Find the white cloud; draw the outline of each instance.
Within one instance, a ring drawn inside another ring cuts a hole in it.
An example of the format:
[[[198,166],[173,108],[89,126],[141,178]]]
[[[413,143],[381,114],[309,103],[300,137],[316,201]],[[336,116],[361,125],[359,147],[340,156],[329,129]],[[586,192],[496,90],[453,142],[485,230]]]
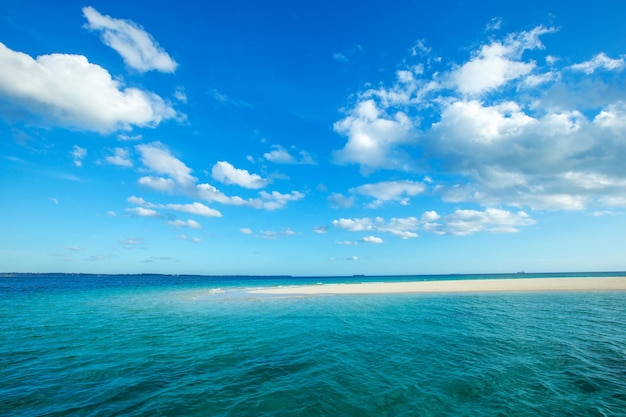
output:
[[[285,148],[278,146],[275,147],[277,148],[270,152],[267,152],[262,156],[269,161],[281,164],[293,164],[297,161],[294,157],[289,154]]]
[[[132,135],[128,135],[124,133],[122,133],[117,136],[117,137],[119,141],[137,141],[142,139],[142,135],[140,134]]]
[[[248,235],[252,235],[253,232],[252,231],[250,228],[246,228],[244,227],[239,229],[240,233]]]
[[[147,207],[155,207],[156,205],[149,203],[141,197],[132,196],[127,198],[127,201],[132,204]]]
[[[197,202],[187,204],[167,204],[163,207],[170,209],[178,211],[202,216],[207,217],[222,217],[222,214],[217,210],[210,208],[204,204]]]
[[[521,85],[518,89],[522,89],[523,88],[527,89],[531,88],[535,88],[545,84],[548,84],[559,81],[561,77],[560,73],[552,71],[542,73],[538,74],[529,74],[522,80]]]
[[[127,149],[121,148],[114,148],[114,155],[107,156],[106,159],[107,162],[114,165],[128,167],[132,167],[133,165],[132,161],[129,158],[129,153]]]
[[[293,191],[287,195],[276,191],[269,193],[265,191],[261,191],[258,198],[253,198],[245,199],[238,196],[228,196],[223,193],[213,186],[209,184],[197,184],[195,196],[209,202],[218,202],[222,204],[229,205],[250,207],[258,209],[270,210],[270,211],[282,208],[289,202],[296,201],[304,198],[304,194],[297,191]]]
[[[142,198],[134,196],[130,196],[127,200],[130,203],[144,208],[153,209],[166,209],[198,215],[206,217],[222,217],[222,214],[217,210],[210,208],[203,204],[198,202],[187,204],[157,204],[148,202]]]
[[[163,217],[157,211],[149,208],[141,207],[133,207],[135,208],[130,208],[126,209],[127,212],[141,217]]]
[[[334,162],[359,164],[364,175],[378,169],[428,172],[431,166],[438,170],[437,184],[429,184],[433,193],[448,202],[473,202],[485,207],[500,206],[548,210],[578,210],[601,207],[626,193],[626,173],[621,155],[626,154],[626,103],[623,99],[626,58],[613,59],[601,52],[589,61],[571,66],[567,65],[568,59],[544,53],[540,37],[557,30],[540,26],[530,30],[506,35],[500,39],[492,38],[476,47],[467,61],[446,66],[449,70],[440,71],[428,63],[417,68],[409,61],[397,70],[395,82],[388,86],[380,84],[359,94],[353,107],[348,109],[345,117],[334,124],[335,131],[348,137],[345,146],[334,153]],[[328,199],[336,208],[345,196],[337,194]],[[388,200],[369,195],[375,199],[369,206],[374,207]],[[396,201],[407,204],[409,195],[398,195]],[[350,190],[355,196],[366,190],[356,187]],[[401,123],[394,117],[403,114],[407,119]],[[533,51],[533,60],[526,57],[528,51]],[[576,71],[586,73],[583,80]]]
[[[399,145],[410,143],[414,139],[413,122],[404,112],[398,111],[390,117],[380,111],[374,100],[369,99],[361,102],[343,119],[334,124],[334,130],[339,133],[348,137],[348,141],[342,150],[333,152],[335,163],[344,164],[356,163],[361,165],[362,170],[366,172],[372,170],[382,168],[408,170],[408,162],[406,154],[400,150]]]
[[[88,29],[101,32],[101,38],[104,43],[119,53],[127,65],[141,72],[156,70],[163,72],[173,73],[178,65],[142,27],[131,21],[118,19],[100,13],[92,7],[84,7],[82,11],[88,22],[86,26]]]
[[[177,87],[173,95],[176,100],[182,103],[187,103],[188,99],[184,88],[182,87]]]
[[[417,238],[418,234],[415,232],[420,224],[419,220],[414,217],[408,217],[404,218],[392,218],[389,222],[378,227],[379,231],[391,233],[393,235],[402,239]]]
[[[535,66],[533,63],[528,63],[512,61],[503,56],[506,52],[506,48],[499,44],[485,46],[478,56],[457,69],[452,75],[452,79],[459,91],[465,94],[477,94],[500,87],[509,80],[520,77],[532,71]]]
[[[426,41],[425,39],[421,39],[417,41],[416,42],[410,51],[412,56],[422,56],[427,55],[431,53],[432,49],[431,47],[426,46]]]
[[[156,190],[182,195],[209,202],[217,202],[221,204],[250,207],[258,209],[271,210],[280,209],[290,202],[302,199],[305,195],[297,190],[287,193],[260,191],[257,198],[244,198],[237,196],[228,196],[211,184],[205,183],[198,184],[196,177],[192,176],[192,171],[183,161],[172,155],[168,148],[158,142],[138,145],[134,148],[140,153],[143,164],[147,169],[167,177],[144,176],[139,179],[139,183]],[[242,185],[258,185],[260,177],[254,174],[250,174],[244,170],[238,170],[225,161],[215,165],[214,172],[218,178]],[[215,217],[219,212],[214,212]]]
[[[263,239],[270,240],[276,240],[281,236],[290,236],[298,234],[289,228],[285,228],[280,231],[273,231],[269,230],[261,231],[259,233],[256,237]]]
[[[175,228],[182,228],[187,227],[195,229],[199,229],[202,227],[197,221],[190,219],[186,221],[180,220],[176,219],[178,220],[172,220],[167,222],[167,224]]]
[[[191,175],[192,170],[181,161],[170,153],[169,149],[159,142],[152,142],[154,143],[138,145],[134,148],[140,153],[142,162],[147,168],[157,173],[167,175],[179,185],[183,187],[189,187],[195,183],[198,179]]]
[[[626,208],[626,197],[622,196],[609,196],[602,199],[601,200],[602,203],[610,207],[622,207]]]
[[[250,205],[256,208],[262,208],[268,210],[273,210],[281,208],[285,206],[289,202],[293,201],[297,201],[304,198],[304,194],[297,191],[293,191],[289,194],[285,194],[275,191],[268,193],[263,191],[258,194],[262,197],[258,200],[251,200]]]
[[[603,129],[607,129],[614,134],[621,135],[626,129],[626,102],[622,101],[608,104],[594,117],[593,123]]]
[[[247,201],[240,197],[236,196],[230,197],[226,195],[215,187],[210,184],[206,183],[196,185],[196,193],[197,197],[208,202],[217,202],[223,204],[239,206],[245,206],[247,203]]]
[[[374,198],[376,200],[368,205],[372,209],[380,206],[389,201],[396,201],[405,206],[410,202],[408,197],[418,195],[424,192],[426,188],[423,184],[413,181],[404,180],[402,181],[387,181],[376,183],[366,184],[350,189],[350,192],[355,193]]]
[[[435,211],[427,211],[422,214],[421,219],[424,222],[431,222],[439,220],[442,217]]]
[[[149,176],[144,176],[139,179],[138,182],[141,185],[143,185],[158,191],[171,191],[175,188],[176,184],[172,179],[168,178]]]
[[[626,123],[622,122],[620,104],[607,105],[591,122],[578,110],[548,113],[540,117],[532,117],[514,103],[506,102],[493,106],[485,106],[475,101],[467,102],[458,101],[443,110],[440,122],[434,125],[431,135],[439,138],[432,145],[431,151],[447,158],[448,167],[464,174],[471,181],[468,186],[442,191],[442,195],[450,201],[475,201],[484,205],[507,204],[512,206],[555,210],[581,210],[606,193],[612,194],[626,191],[626,175],[617,173],[622,171],[617,156],[626,146],[615,136],[626,132]],[[589,181],[579,181],[583,178],[589,178],[598,184],[609,181],[610,186],[589,187]]]
[[[502,27],[503,19],[500,17],[495,17],[490,20],[490,22],[485,26],[485,31],[493,31],[498,30]]]
[[[332,224],[336,227],[352,232],[374,231],[387,232],[403,239],[414,238],[419,236],[415,232],[420,225],[419,221],[414,217],[402,218],[393,218],[387,222],[381,217],[377,217],[373,219],[367,217],[352,219],[341,218],[338,220],[333,220]]]
[[[376,230],[374,224],[370,218],[353,219],[340,218],[339,220],[333,220],[332,224],[336,227],[349,231],[353,232],[366,231]],[[382,221],[382,217],[380,220]]]
[[[74,163],[77,167],[81,167],[82,165],[82,160],[86,157],[87,153],[87,150],[76,145],[75,145],[72,152],[72,155],[74,159]]]
[[[617,59],[613,59],[609,57],[604,53],[599,53],[590,60],[582,63],[571,65],[570,68],[575,71],[579,71],[583,72],[588,75],[594,73],[596,70],[601,69],[608,71],[619,71],[623,70],[626,66],[626,62],[623,58]]]
[[[114,78],[102,67],[89,63],[86,57],[78,55],[60,54],[41,55],[35,59],[26,54],[13,51],[0,42],[0,96],[2,100],[36,118],[38,122],[48,123],[60,126],[107,133],[117,130],[129,130],[132,126],[147,127],[154,127],[164,120],[175,118],[179,116],[171,106],[156,94],[135,88],[124,88],[122,83]]]
[[[226,184],[238,185],[245,188],[257,189],[265,187],[267,184],[267,180],[256,174],[250,174],[247,170],[235,168],[233,165],[225,161],[219,161],[212,167],[212,174],[213,178]]]
[[[313,158],[308,152],[303,150],[299,151],[299,158],[295,157],[289,153],[290,152],[283,147],[278,145],[274,145],[273,150],[264,154],[263,157],[267,160],[271,162],[283,164],[291,164],[312,165],[316,164]]]
[[[325,226],[316,226],[312,229],[313,231],[314,232],[318,234],[326,234],[328,231],[328,226],[324,225]]]
[[[393,218],[388,221],[381,217],[371,218],[340,219],[332,221],[335,227],[352,232],[386,232],[403,239],[414,238],[418,237],[417,231],[422,230],[432,232],[436,234],[467,235],[479,232],[494,232],[511,233],[519,231],[519,227],[532,225],[536,223],[528,214],[522,211],[514,212],[492,208],[488,208],[483,211],[471,210],[457,210],[453,213],[443,217],[434,211],[427,211],[420,217]],[[363,238],[363,242],[375,243],[371,236]]]
[[[522,53],[527,50],[542,48],[543,46],[539,40],[539,36],[546,33],[554,32],[554,29],[538,27],[530,31],[510,35],[502,42],[496,41],[487,45],[483,45],[477,53],[467,62],[456,69],[450,74],[453,85],[463,94],[479,94],[493,90],[513,80],[528,74],[535,69],[537,63],[520,61]]]
[[[468,235],[483,231],[488,232],[513,233],[519,231],[519,227],[532,225],[536,223],[529,215],[522,211],[515,213],[505,210],[489,208],[483,211],[471,210],[457,210],[453,213],[439,218],[439,223],[427,223],[423,226],[427,230],[439,234]]]
[[[337,193],[332,193],[328,198],[329,204],[330,202],[331,207],[336,208],[350,208],[354,202],[354,198],[345,196],[341,194]]]
[[[520,134],[524,128],[537,121],[524,113],[516,102],[508,101],[492,106],[485,106],[477,100],[469,101],[454,101],[444,107],[441,116],[441,120],[433,125],[434,130],[445,131],[445,136],[441,136],[441,142],[455,140],[455,146],[459,144],[457,140],[464,143],[471,142],[490,142],[496,140],[503,140],[509,137]]]
[[[376,244],[381,244],[383,243],[383,239],[375,236],[366,236],[361,239],[362,242]]]

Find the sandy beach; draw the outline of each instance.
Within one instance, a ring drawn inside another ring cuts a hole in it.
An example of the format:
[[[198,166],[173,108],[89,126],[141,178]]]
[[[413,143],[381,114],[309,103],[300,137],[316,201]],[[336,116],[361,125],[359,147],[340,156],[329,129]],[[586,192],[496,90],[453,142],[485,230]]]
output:
[[[382,294],[405,293],[457,293],[480,292],[553,292],[576,291],[626,291],[626,277],[594,277],[592,278],[535,278],[501,279],[461,280],[429,281],[397,282],[383,282],[309,285],[281,287],[272,287],[250,290],[248,293],[276,295],[321,295],[344,294]]]

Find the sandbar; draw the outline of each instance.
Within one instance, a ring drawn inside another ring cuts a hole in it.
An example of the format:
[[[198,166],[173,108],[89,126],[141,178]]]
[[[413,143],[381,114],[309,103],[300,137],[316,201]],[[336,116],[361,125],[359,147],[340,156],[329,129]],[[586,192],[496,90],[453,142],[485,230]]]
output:
[[[308,285],[279,287],[271,287],[249,290],[248,293],[274,295],[318,295],[353,294],[435,293],[502,292],[560,292],[583,291],[626,291],[626,277],[565,277],[561,278],[530,278],[508,279],[480,279],[458,280],[395,282],[375,282],[353,283]]]

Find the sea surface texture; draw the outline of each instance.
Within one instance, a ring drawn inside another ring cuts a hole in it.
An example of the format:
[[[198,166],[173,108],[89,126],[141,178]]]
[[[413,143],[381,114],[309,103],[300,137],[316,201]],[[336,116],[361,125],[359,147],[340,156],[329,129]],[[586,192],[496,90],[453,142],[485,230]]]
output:
[[[252,278],[55,275],[0,276],[0,416],[480,416],[626,416],[626,292],[557,293],[429,294],[287,297],[250,295],[244,288],[263,286],[342,282],[347,279]]]

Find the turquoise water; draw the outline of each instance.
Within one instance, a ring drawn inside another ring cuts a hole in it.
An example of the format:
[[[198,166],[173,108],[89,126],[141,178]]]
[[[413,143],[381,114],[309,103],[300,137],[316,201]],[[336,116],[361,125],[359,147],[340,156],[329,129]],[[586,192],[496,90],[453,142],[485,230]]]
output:
[[[267,285],[346,281],[346,278],[221,278],[150,276],[82,276],[36,275],[0,278],[0,416],[144,416],[626,416],[626,292],[330,296],[282,298],[247,294],[245,288]]]

